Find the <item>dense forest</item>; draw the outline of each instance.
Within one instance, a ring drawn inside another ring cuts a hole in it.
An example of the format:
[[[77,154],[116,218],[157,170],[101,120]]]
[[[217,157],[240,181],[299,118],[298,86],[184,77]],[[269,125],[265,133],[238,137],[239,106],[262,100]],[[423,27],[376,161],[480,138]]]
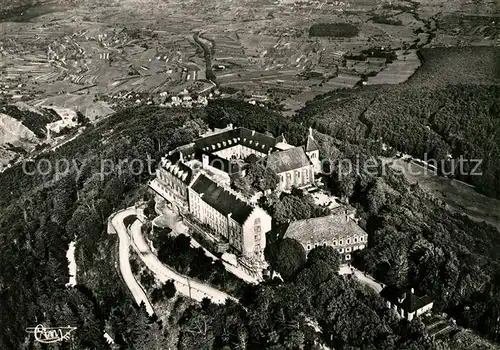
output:
[[[408,184],[404,177],[388,168],[379,168],[377,173],[352,172],[349,176],[341,176],[335,172],[326,179],[332,191],[339,196],[347,199],[358,208],[362,226],[369,232],[369,247],[355,257],[355,264],[387,284],[394,284],[405,287],[411,286],[420,293],[427,293],[436,299],[436,310],[444,311],[455,317],[460,324],[478,330],[494,339],[497,331],[496,321],[500,311],[496,303],[500,295],[500,283],[497,272],[500,268],[500,237],[495,227],[473,221],[464,215],[449,213],[442,201],[431,196],[415,185]],[[282,133],[296,144],[302,144],[307,133],[306,127],[283,118],[270,111],[256,107],[248,107],[237,101],[219,101],[208,106],[211,112],[207,116],[210,125],[220,125],[228,122],[262,131],[268,130],[274,133]],[[364,163],[378,155],[381,150],[380,145],[365,139],[350,139],[343,137],[342,133],[332,133],[335,137],[317,133],[316,137],[320,142],[322,158],[332,163],[334,169],[339,159],[351,159],[353,163],[359,160],[361,170]]]
[[[498,49],[478,48],[475,53],[467,49],[446,51],[440,49],[424,50],[422,54],[423,66],[408,82],[394,86],[381,86],[365,87],[352,92],[347,91],[333,92],[311,102],[294,117],[297,122],[315,126],[318,130],[354,144],[368,145],[372,150],[380,149],[383,142],[400,151],[422,159],[435,160],[442,173],[474,185],[481,192],[492,197],[500,198],[500,84],[500,72],[497,59],[500,53]],[[472,172],[478,159],[482,161],[480,167],[481,177]],[[467,160],[462,171],[457,167],[460,157]]]
[[[126,345],[145,343],[141,348],[154,348],[143,338],[162,330],[149,321],[144,310],[135,306],[115,268],[116,250],[116,237],[106,235],[106,220],[112,212],[132,203],[143,195],[145,182],[151,176],[146,172],[136,176],[128,165],[117,166],[104,177],[100,175],[101,160],[110,159],[119,164],[118,160],[157,158],[173,147],[189,141],[198,135],[197,124],[189,121],[190,115],[179,111],[168,114],[158,109],[131,109],[111,117],[94,128],[87,129],[81,137],[43,156],[54,165],[60,159],[69,159],[73,166],[64,173],[40,175],[25,175],[21,164],[1,173],[0,185],[4,194],[0,206],[0,220],[2,253],[0,257],[0,323],[3,329],[0,339],[0,349],[17,349],[35,340],[24,329],[41,323],[48,325],[74,325],[78,328],[73,343],[74,348],[102,349],[106,347],[102,336],[105,329],[116,337],[116,342]],[[77,288],[65,288],[69,278],[66,254],[69,242],[76,240],[76,258],[79,271]],[[26,169],[32,171],[36,164],[31,164]]]
[[[457,345],[457,334],[452,339],[430,340],[421,322],[399,320],[385,308],[380,298],[354,280],[336,274],[337,255],[329,250],[316,252],[307,258],[290,259],[304,254],[296,248],[278,249],[271,253],[281,270],[292,261],[297,261],[285,282],[271,281],[241,291],[240,302],[219,306],[204,302],[198,305],[182,298],[175,299],[170,316],[166,319],[148,318],[143,308],[135,306],[115,267],[117,243],[115,236],[106,234],[107,219],[111,213],[143,198],[149,172],[141,173],[118,161],[135,159],[156,161],[175,146],[192,141],[207,126],[224,126],[228,123],[278,135],[282,133],[290,143],[303,144],[307,135],[306,127],[283,117],[277,113],[239,101],[213,101],[204,109],[190,111],[145,107],[126,109],[87,129],[80,137],[43,156],[53,163],[62,158],[72,160],[73,168],[64,174],[24,175],[22,164],[1,173],[0,225],[2,253],[0,259],[0,324],[4,327],[0,339],[0,349],[30,348],[34,341],[24,329],[40,323],[52,325],[71,324],[78,328],[71,344],[65,343],[61,348],[102,349],[107,348],[102,335],[105,330],[124,348],[236,349],[287,348],[318,349],[321,343],[336,348],[396,349],[401,348],[468,348],[464,343]],[[346,179],[333,175],[327,181],[332,190],[358,207],[363,225],[370,234],[369,248],[356,258],[356,264],[387,282],[410,285],[436,298],[438,308],[449,312],[462,324],[476,329],[493,338],[498,311],[498,232],[491,227],[474,223],[465,217],[447,212],[440,203],[397,176],[354,174]],[[368,147],[317,133],[324,155],[334,163],[337,158],[361,155],[362,162],[374,155]],[[77,288],[65,287],[68,277],[66,251],[70,241],[76,241]],[[296,194],[273,204],[278,213],[287,207],[297,205]],[[103,176],[100,168],[102,159],[110,159],[119,164]],[[204,271],[190,267],[186,271],[202,275]],[[184,256],[192,261],[196,250]],[[172,246],[165,245],[163,252],[172,251]],[[24,169],[34,170],[36,161]],[[308,215],[317,215],[310,206]]]
[[[0,104],[0,112],[20,121],[20,122],[34,133],[38,138],[42,138],[46,137],[46,125],[50,123],[61,119],[57,113],[51,109],[39,109],[39,113],[32,111],[24,109],[23,110],[14,105],[6,104]]]

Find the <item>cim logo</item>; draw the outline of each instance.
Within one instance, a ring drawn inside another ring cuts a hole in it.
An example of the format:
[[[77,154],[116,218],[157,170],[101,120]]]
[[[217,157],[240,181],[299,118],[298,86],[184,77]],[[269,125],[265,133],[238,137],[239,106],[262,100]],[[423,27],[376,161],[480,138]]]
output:
[[[77,329],[76,327],[66,326],[68,327],[46,327],[40,324],[35,327],[30,327],[26,328],[26,332],[34,334],[35,340],[41,343],[48,344],[60,342],[70,339],[70,335],[73,331]]]

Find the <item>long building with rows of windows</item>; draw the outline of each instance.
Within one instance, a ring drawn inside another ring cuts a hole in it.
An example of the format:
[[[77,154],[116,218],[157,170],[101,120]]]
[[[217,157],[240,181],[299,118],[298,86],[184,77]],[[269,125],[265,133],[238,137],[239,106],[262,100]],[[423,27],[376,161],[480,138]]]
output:
[[[359,226],[354,218],[354,209],[349,207],[339,207],[327,216],[291,222],[285,233],[285,237],[296,239],[302,244],[307,253],[312,249],[321,246],[331,246],[338,250],[345,261],[351,261],[353,251],[364,249],[368,243],[368,234]]]
[[[313,185],[315,174],[320,171],[319,158],[319,147],[310,130],[306,145],[302,147],[288,144],[283,136],[275,137],[244,128],[234,128],[230,125],[226,128],[212,132],[190,144],[179,147],[163,158],[157,170],[156,178],[149,185],[162,200],[175,210],[183,214],[189,226],[203,234],[218,247],[219,251],[229,250],[251,260],[264,260],[263,254],[266,243],[266,233],[271,230],[271,218],[266,212],[230,187],[231,176],[243,169],[248,156],[257,157],[265,165],[272,168],[280,180],[277,189],[287,191],[294,187],[307,187]]]

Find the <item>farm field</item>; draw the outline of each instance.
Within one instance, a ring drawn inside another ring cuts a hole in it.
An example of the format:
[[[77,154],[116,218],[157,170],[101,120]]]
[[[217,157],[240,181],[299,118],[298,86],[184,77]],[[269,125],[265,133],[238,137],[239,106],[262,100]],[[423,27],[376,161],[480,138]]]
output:
[[[450,2],[440,1],[397,2],[364,0],[336,1],[299,1],[283,0],[272,2],[267,0],[230,2],[223,0],[210,1],[194,0],[188,3],[178,0],[129,0],[104,3],[93,0],[74,0],[71,5],[56,5],[46,0],[24,12],[11,6],[2,13],[0,45],[0,94],[5,101],[47,101],[90,114],[90,118],[98,118],[112,110],[125,98],[142,103],[165,100],[165,96],[176,96],[186,91],[191,94],[209,94],[213,89],[226,87],[243,91],[248,95],[267,95],[280,104],[304,102],[309,98],[337,89],[351,88],[357,85],[397,84],[409,79],[421,64],[417,51],[427,47],[457,45],[496,45],[499,39],[499,22],[492,1],[473,6],[464,0]],[[99,100],[102,106],[94,108],[90,105]],[[386,59],[390,53],[396,56],[395,60]],[[199,33],[198,42],[194,39],[195,33]],[[208,57],[202,46],[208,47]]]
[[[433,159],[447,163],[449,159],[478,159],[482,161],[482,176],[476,176],[465,171],[455,174],[456,179],[466,182],[476,187],[477,191],[491,197],[500,198],[500,189],[498,185],[500,144],[499,135],[500,125],[498,100],[500,83],[498,67],[494,64],[500,52],[497,47],[465,47],[463,48],[430,48],[420,50],[422,65],[406,82],[398,84],[373,85],[356,88],[352,91],[331,92],[312,102],[298,112],[295,117],[300,122],[313,124],[319,129],[355,143],[361,143],[367,140],[381,141],[399,151],[420,159]]]
[[[473,187],[462,182],[439,176],[428,171],[426,172],[424,168],[417,164],[407,162],[401,159],[391,159],[392,167],[400,171],[410,183],[418,183],[419,186],[445,202],[450,210],[457,213],[462,213],[479,222],[483,221],[496,227],[500,230],[500,200],[487,197],[475,191]]]
[[[405,51],[400,51],[396,52],[397,56],[396,60],[390,63],[374,77],[369,77],[367,81],[367,85],[388,84],[398,84],[403,82],[410,78],[416,70],[420,67],[421,63],[416,51],[416,50]]]

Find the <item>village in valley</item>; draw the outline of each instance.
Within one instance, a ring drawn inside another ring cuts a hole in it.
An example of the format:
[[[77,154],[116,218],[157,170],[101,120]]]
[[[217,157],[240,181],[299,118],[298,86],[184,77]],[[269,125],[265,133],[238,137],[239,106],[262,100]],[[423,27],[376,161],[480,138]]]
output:
[[[418,49],[429,47],[431,39],[434,46],[489,45],[498,41],[498,34],[482,35],[492,23],[486,23],[475,30],[473,22],[460,22],[460,40],[456,36],[457,20],[451,15],[435,15],[444,9],[456,10],[453,4],[420,4],[411,1],[372,3],[363,0],[345,1],[239,1],[238,3],[194,1],[188,6],[178,1],[143,1],[138,8],[135,1],[100,3],[95,1],[78,1],[78,6],[47,3],[29,9],[5,11],[1,24],[2,37],[0,38],[0,96],[5,103],[28,105],[37,115],[54,106],[80,113],[91,122],[97,122],[115,111],[141,105],[159,105],[167,108],[203,108],[211,99],[237,97],[253,104],[281,110],[284,115],[292,116],[309,102],[328,93],[369,85],[402,84],[422,65]],[[13,134],[33,131],[36,136],[18,136],[0,146],[0,162],[6,166],[26,157],[36,147],[55,146],[52,141],[39,136],[35,130],[22,130]],[[3,128],[14,129],[17,116],[1,110]],[[66,125],[67,139],[84,126],[82,123]]]

